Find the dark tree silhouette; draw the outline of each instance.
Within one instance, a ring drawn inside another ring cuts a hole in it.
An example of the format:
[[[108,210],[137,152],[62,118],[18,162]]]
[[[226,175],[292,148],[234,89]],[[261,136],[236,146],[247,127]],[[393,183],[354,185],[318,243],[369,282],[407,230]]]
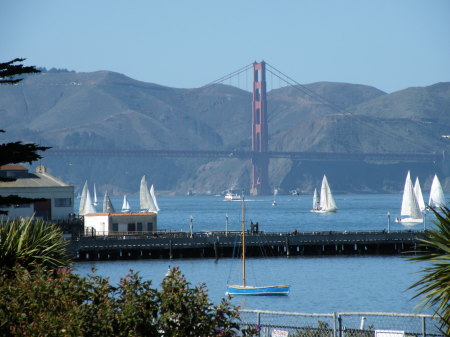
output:
[[[33,162],[42,158],[37,152],[40,151],[44,151],[51,148],[32,143],[26,144],[19,141],[0,144],[0,166],[8,164],[27,163],[31,164]],[[0,64],[0,84],[16,84],[22,80],[21,75],[33,73],[38,73],[41,71],[32,66],[25,66],[16,63],[26,60],[22,58],[16,58],[14,60]],[[10,195],[4,197],[0,196],[0,205],[7,206],[30,203],[33,199],[19,197],[15,195]],[[14,181],[15,178],[0,177],[0,183],[5,182]],[[0,210],[0,214],[7,214],[7,212]],[[0,129],[0,133],[4,133],[6,131]]]
[[[14,64],[19,62],[23,62],[25,59],[21,58],[17,58],[11,61],[3,63],[0,63],[0,84],[14,84],[19,82],[24,78],[20,78],[19,76],[32,73],[37,73],[41,72],[33,66],[24,66],[21,64]]]

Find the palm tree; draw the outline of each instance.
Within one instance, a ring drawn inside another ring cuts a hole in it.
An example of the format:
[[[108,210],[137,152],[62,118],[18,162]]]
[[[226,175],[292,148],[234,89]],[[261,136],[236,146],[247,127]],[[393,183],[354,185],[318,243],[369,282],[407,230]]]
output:
[[[407,258],[413,261],[428,262],[430,266],[422,269],[424,276],[410,287],[418,290],[417,294],[412,298],[423,297],[419,305],[422,309],[433,308],[436,316],[440,317],[442,324],[442,329],[446,336],[450,336],[450,209],[446,207],[442,207],[439,212],[431,208],[437,219],[433,221],[435,228],[428,230],[423,238],[420,239],[419,247],[428,249],[415,251],[420,255]]]
[[[19,265],[31,271],[38,266],[44,269],[50,270],[56,268],[69,266],[70,262],[66,248],[67,242],[63,239],[61,230],[55,225],[46,223],[42,220],[24,219],[16,220],[8,220],[4,222],[0,222],[0,270],[5,273],[10,274],[15,265]]]

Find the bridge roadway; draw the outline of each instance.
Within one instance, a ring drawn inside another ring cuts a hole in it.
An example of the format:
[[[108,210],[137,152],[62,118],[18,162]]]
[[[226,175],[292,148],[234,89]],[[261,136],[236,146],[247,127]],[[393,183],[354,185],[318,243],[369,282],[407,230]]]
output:
[[[241,237],[240,232],[219,232],[193,233],[192,238],[189,232],[160,232],[136,234],[130,233],[124,235],[86,237],[70,240],[69,249],[75,260],[152,259],[205,258],[233,257],[238,254],[241,243]],[[248,233],[245,238],[246,256],[299,256],[306,255],[310,256],[329,255],[372,255],[399,254],[415,250],[419,238],[424,232],[413,231],[379,232],[331,232],[309,232],[293,234],[283,233]]]
[[[377,161],[382,162],[386,161],[401,162],[439,162],[444,160],[444,153],[340,153],[318,152],[293,152],[271,151],[263,153],[248,151],[238,151],[180,150],[118,150],[96,149],[61,149],[53,148],[45,152],[45,156],[64,156],[73,157],[84,156],[121,157],[125,156],[132,157],[193,157],[216,158],[233,158],[248,159],[263,155],[270,158],[286,158],[295,160],[312,161]]]

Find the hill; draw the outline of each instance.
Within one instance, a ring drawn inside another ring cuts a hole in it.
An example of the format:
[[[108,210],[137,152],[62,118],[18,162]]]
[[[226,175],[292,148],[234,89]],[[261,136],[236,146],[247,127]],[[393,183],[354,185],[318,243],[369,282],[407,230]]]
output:
[[[199,150],[249,150],[251,146],[251,93],[231,86],[217,85],[191,89],[173,88],[137,81],[117,73],[106,71],[89,73],[63,72],[50,72],[28,77],[18,85],[0,87],[0,119],[5,130],[4,141],[19,140],[30,141],[59,148],[138,150],[142,149]],[[320,82],[298,87],[286,87],[268,92],[269,148],[278,151],[362,152],[427,152],[448,150],[448,145],[439,136],[450,133],[450,83],[439,83],[425,88],[410,88],[390,94],[368,86],[343,83]],[[52,173],[80,188],[85,180],[96,183],[101,193],[107,190],[113,194],[136,193],[141,176],[145,174],[150,182],[155,184],[158,191],[175,194],[193,190],[199,193],[219,193],[229,188],[249,188],[250,162],[236,159],[176,158],[81,157],[77,158],[46,156],[43,162]],[[446,171],[432,165],[410,165],[394,163],[361,163],[357,165],[345,163],[308,162],[300,163],[287,160],[272,160],[270,166],[271,185],[288,191],[294,187],[309,193],[326,172],[335,190],[343,192],[356,191],[399,191],[402,187],[406,171],[409,167],[428,185],[435,171],[448,175]],[[307,95],[308,90],[314,92],[314,97]]]

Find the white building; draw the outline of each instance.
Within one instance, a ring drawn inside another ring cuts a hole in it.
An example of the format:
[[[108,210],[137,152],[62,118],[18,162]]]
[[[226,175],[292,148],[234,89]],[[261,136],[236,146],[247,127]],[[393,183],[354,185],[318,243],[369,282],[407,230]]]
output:
[[[45,167],[41,165],[37,167],[35,173],[30,173],[24,166],[18,165],[5,165],[0,167],[0,176],[17,179],[15,181],[5,182],[0,182],[0,196],[16,195],[21,197],[38,199],[29,204],[5,206],[0,204],[0,209],[8,212],[8,218],[29,217],[33,215],[37,218],[42,218],[46,220],[60,220],[69,219],[73,213],[74,199],[74,187],[63,182],[47,172]]]
[[[114,233],[145,232],[157,230],[157,213],[153,212],[137,212],[135,213],[92,213],[84,215],[84,225],[86,233],[94,232],[97,235],[110,235]]]

